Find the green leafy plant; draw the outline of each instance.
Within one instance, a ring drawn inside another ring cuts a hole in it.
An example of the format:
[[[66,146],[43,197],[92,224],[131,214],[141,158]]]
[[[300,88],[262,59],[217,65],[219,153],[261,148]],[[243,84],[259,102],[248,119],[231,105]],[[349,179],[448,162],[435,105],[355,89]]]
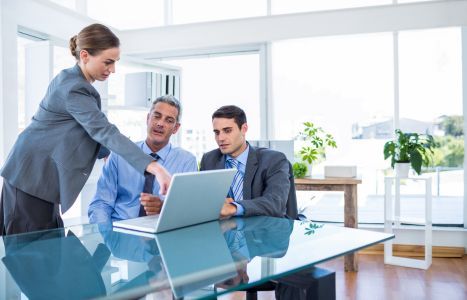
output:
[[[295,162],[292,167],[293,167],[293,173],[295,178],[304,178],[308,170],[308,168],[306,164],[302,162]]]
[[[302,161],[307,162],[310,164],[326,157],[325,152],[327,147],[336,148],[338,147],[332,135],[327,133],[320,127],[315,126],[315,124],[311,122],[303,122],[304,129],[299,135],[305,142],[300,151],[299,152]]]
[[[432,159],[433,149],[437,146],[432,136],[427,134],[409,133],[405,133],[398,129],[395,130],[396,136],[396,140],[386,142],[384,146],[384,159],[391,157],[391,167],[394,167],[395,163],[410,163],[412,168],[414,169],[417,174],[420,174],[422,165],[426,166],[430,165]]]

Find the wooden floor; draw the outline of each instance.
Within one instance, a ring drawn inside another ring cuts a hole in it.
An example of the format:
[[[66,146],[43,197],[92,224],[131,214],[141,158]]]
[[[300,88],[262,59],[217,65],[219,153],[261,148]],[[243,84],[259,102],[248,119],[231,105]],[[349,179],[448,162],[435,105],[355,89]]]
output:
[[[337,299],[359,299],[366,300],[399,299],[416,300],[420,299],[467,300],[467,256],[461,258],[433,258],[432,266],[427,270],[422,270],[388,265],[384,265],[383,255],[359,255],[359,272],[344,272],[342,258],[319,265],[321,267],[336,271],[336,289]],[[225,300],[230,299],[234,300],[245,299],[245,294],[240,292],[218,298]],[[258,294],[258,299],[265,300],[274,299],[274,292],[263,292]]]

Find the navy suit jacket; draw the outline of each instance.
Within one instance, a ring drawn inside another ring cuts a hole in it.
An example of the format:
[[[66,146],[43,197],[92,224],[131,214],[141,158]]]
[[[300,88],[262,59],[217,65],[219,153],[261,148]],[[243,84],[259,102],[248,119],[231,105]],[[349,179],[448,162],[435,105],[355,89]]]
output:
[[[245,216],[263,215],[277,217],[286,217],[286,205],[288,200],[291,184],[289,172],[290,171],[289,162],[283,153],[265,148],[257,148],[250,145],[243,186],[243,196],[244,200],[241,203],[245,210]],[[200,170],[225,169],[225,155],[222,154],[218,148],[203,155],[200,166]]]

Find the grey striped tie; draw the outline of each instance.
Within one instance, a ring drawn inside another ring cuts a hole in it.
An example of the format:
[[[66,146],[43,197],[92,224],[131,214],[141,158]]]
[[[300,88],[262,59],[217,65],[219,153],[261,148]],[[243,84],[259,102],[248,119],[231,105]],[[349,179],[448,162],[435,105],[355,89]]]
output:
[[[152,194],[153,190],[153,186],[155,177],[153,174],[146,172],[145,173],[145,180],[143,188],[143,193],[147,193]],[[140,204],[139,216],[145,216],[147,215],[145,210],[143,206],[141,205]],[[157,161],[160,158],[158,154],[154,153],[149,154]]]

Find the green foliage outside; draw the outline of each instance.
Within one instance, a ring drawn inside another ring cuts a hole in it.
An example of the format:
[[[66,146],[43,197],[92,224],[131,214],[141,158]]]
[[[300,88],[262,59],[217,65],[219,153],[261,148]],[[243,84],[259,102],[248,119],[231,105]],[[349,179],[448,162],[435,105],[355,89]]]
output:
[[[452,116],[446,116],[442,117],[442,120],[440,126],[443,131],[444,131],[446,136],[462,137],[464,133],[463,132],[463,116],[458,116],[454,115]]]
[[[451,116],[443,116],[440,126],[445,133],[445,136],[439,136],[435,137],[435,141],[438,145],[438,148],[434,149],[433,160],[433,165],[436,166],[454,168],[462,168],[464,160],[464,143],[463,120],[463,116],[458,116],[455,115]]]
[[[438,166],[454,168],[460,168],[463,166],[464,158],[464,141],[463,137],[445,136],[441,136],[439,137],[435,137],[435,142],[440,146],[434,150],[433,159],[433,165]]]

